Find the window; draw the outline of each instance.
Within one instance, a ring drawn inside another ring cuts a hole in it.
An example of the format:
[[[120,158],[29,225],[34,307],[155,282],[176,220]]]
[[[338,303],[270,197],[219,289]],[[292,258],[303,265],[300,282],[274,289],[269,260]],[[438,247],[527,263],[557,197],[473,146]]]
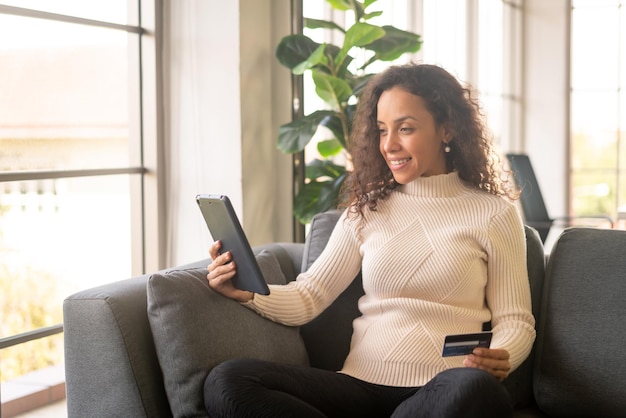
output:
[[[146,149],[155,148],[153,103],[142,106],[142,97],[154,95],[154,62],[144,62],[155,42],[144,28],[154,26],[153,5],[143,1],[143,11],[137,0],[103,0],[86,2],[78,0],[0,0],[0,67],[3,75],[0,79],[0,310],[3,345],[9,345],[5,339],[47,327],[58,327],[50,333],[60,331],[62,302],[64,297],[79,290],[143,272],[147,250],[143,245],[146,187]],[[62,336],[55,336],[0,350],[1,380],[5,382],[37,368],[62,364]]]
[[[626,3],[622,0],[573,0],[572,4],[571,25],[570,166],[570,212],[577,215],[607,214],[615,218],[618,208],[626,207],[626,10]],[[601,26],[603,30],[589,30]]]
[[[463,81],[471,84],[479,92],[479,98],[495,141],[503,151],[519,147],[522,142],[522,38],[523,0],[504,0],[500,1],[486,0],[429,0],[403,1],[379,0],[370,10],[383,10],[384,24],[391,24],[401,29],[413,31],[421,35],[424,42],[417,56],[401,58],[440,65]],[[304,2],[304,16],[330,20],[331,13],[339,14],[323,2]],[[315,95],[311,82],[305,79],[304,110],[306,115],[324,105]],[[304,31],[317,42],[324,41],[319,30]],[[308,160],[316,151],[312,143],[306,150]]]
[[[522,97],[521,75],[522,61],[522,0],[504,1],[482,0],[478,1],[434,0],[423,0],[423,34],[424,42],[422,54],[424,61],[441,65],[456,75],[461,81],[469,83],[478,91],[479,99],[496,143],[503,151],[517,147],[521,143]]]
[[[478,26],[477,75],[477,87],[496,141],[502,150],[511,150],[519,147],[522,142],[523,131],[522,126],[522,35],[523,19],[522,0],[496,2],[487,0],[480,0],[477,21]]]

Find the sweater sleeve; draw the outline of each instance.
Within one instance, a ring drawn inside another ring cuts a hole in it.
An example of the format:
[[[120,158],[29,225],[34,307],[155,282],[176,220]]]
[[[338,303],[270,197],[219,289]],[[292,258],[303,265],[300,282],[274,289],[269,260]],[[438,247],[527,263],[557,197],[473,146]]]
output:
[[[295,280],[285,285],[270,285],[270,294],[266,296],[256,294],[253,299],[245,305],[265,317],[285,325],[296,326],[304,324],[312,320],[331,304],[352,282],[360,270],[362,258],[352,219],[347,219],[345,211],[337,223],[324,250],[306,272],[300,273]]]
[[[486,289],[486,299],[492,314],[492,327],[493,333],[492,348],[499,348],[506,349],[510,355],[510,361],[513,371],[526,359],[530,352],[535,338],[535,321],[532,314],[530,288],[526,260],[526,244],[523,225],[519,214],[515,206],[511,205],[492,219],[489,229],[488,270],[488,279]]]

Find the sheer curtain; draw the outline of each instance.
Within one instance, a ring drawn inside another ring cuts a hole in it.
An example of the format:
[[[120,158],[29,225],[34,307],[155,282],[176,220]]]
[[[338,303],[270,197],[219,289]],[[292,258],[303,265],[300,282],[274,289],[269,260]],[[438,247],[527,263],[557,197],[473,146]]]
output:
[[[241,134],[239,78],[239,2],[226,2],[215,0],[164,0],[164,28],[163,51],[164,153],[166,177],[166,266],[173,266],[206,258],[211,240],[194,198],[197,193],[228,193],[235,202],[241,202]]]

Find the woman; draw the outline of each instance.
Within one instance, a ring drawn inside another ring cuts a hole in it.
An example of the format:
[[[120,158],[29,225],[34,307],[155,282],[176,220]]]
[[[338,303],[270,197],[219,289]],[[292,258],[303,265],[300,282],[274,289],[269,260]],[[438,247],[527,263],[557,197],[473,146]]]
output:
[[[522,222],[514,205],[505,197],[511,197],[507,183],[503,181],[475,99],[455,78],[438,66],[410,64],[392,67],[372,78],[360,99],[353,126],[350,150],[354,166],[348,181],[346,207],[325,249],[310,269],[286,286],[273,286],[269,297],[235,289],[230,282],[236,268],[228,253],[219,255],[220,242],[211,245],[207,279],[211,288],[242,303],[269,319],[288,325],[306,324],[334,301],[361,269],[365,294],[358,303],[362,315],[354,321],[351,349],[339,373],[254,360],[232,360],[214,368],[205,382],[205,402],[210,416],[333,417],[503,417],[512,415],[511,401],[501,383],[529,354],[535,335],[526,265],[525,239]],[[477,348],[468,356],[441,357],[445,335],[479,332],[486,321],[491,321],[493,333],[491,348]]]

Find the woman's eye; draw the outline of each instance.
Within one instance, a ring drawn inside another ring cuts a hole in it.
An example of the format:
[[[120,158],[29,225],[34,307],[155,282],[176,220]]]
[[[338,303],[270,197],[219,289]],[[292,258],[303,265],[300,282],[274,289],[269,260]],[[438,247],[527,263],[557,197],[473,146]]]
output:
[[[412,128],[408,127],[403,127],[399,130],[404,133],[408,133],[412,132]]]
[[[386,130],[382,128],[379,128],[378,131],[379,135],[381,135],[381,136],[385,134],[386,132]]]

